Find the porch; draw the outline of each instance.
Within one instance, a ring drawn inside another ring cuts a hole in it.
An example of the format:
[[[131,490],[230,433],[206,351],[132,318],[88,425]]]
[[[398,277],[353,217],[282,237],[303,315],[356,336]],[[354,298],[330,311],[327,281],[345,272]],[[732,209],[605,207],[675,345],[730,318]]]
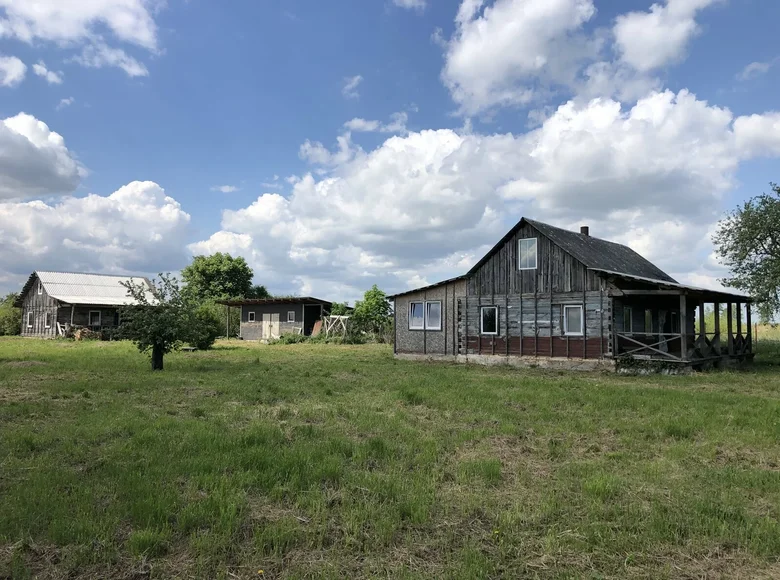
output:
[[[753,359],[751,301],[750,297],[666,283],[665,287],[645,288],[636,287],[613,289],[614,308],[612,346],[614,359],[629,358],[639,360],[659,361],[690,366],[699,369]]]

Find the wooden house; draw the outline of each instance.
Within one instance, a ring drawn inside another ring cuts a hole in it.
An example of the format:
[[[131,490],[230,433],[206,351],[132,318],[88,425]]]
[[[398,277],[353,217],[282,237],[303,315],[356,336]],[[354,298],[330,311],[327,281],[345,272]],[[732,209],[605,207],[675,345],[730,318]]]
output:
[[[127,290],[121,283],[131,281],[148,285],[151,299],[151,285],[148,279],[141,276],[134,277],[83,273],[36,271],[31,274],[14,305],[22,309],[21,332],[23,336],[50,338],[65,335],[70,328],[86,327],[98,332],[116,328],[119,323],[118,307],[132,303],[132,299],[128,297]]]
[[[245,340],[268,340],[278,338],[283,334],[302,334],[307,336],[311,335],[315,323],[331,310],[332,303],[321,299],[310,297],[288,297],[284,298],[250,299],[223,300],[217,302],[224,305],[241,308],[239,337]]]
[[[599,366],[614,366],[616,360],[657,360],[675,366],[701,367],[725,361],[752,358],[750,298],[735,293],[707,290],[684,285],[626,246],[590,236],[586,226],[578,233],[523,218],[465,275],[392,296],[395,315],[395,355],[404,358],[446,358],[464,361],[592,368]],[[706,328],[703,312],[709,303],[719,314],[725,306],[728,316],[727,328],[720,328],[720,316],[715,316],[714,328]]]

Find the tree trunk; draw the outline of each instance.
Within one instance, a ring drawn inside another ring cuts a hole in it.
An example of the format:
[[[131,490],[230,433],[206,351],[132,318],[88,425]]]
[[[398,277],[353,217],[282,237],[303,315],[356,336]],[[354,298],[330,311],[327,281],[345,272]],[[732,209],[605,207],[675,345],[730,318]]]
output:
[[[161,345],[154,345],[152,351],[151,363],[153,371],[158,370],[163,370],[163,358],[164,354],[163,349]]]

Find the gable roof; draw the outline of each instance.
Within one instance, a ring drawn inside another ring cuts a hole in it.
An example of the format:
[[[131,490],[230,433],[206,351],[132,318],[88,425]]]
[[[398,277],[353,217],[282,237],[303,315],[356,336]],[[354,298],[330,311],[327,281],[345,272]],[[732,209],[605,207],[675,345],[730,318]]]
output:
[[[17,302],[21,307],[23,298],[32,288],[35,280],[39,279],[48,295],[61,302],[77,305],[116,306],[133,304],[133,300],[127,295],[127,289],[120,283],[132,280],[136,283],[143,283],[148,287],[147,298],[151,303],[154,299],[151,290],[152,286],[149,280],[142,276],[122,276],[86,273],[36,271],[30,276],[21,293]]]
[[[329,309],[333,304],[328,301],[312,297],[281,297],[275,298],[271,298],[251,299],[233,299],[217,300],[216,303],[229,306],[244,306],[255,305],[278,304],[283,304],[296,305],[300,304],[309,305],[321,305]]]
[[[642,277],[666,282],[677,283],[674,279],[642,256],[627,246],[549,225],[539,221],[522,218],[467,274],[473,274],[497,251],[508,241],[523,224],[527,223],[582,263],[589,269]]]

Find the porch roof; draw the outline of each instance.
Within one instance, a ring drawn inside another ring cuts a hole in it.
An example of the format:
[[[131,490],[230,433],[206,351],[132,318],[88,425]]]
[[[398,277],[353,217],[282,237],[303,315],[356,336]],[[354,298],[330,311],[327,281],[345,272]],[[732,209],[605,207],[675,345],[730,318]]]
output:
[[[695,296],[716,302],[729,302],[750,303],[754,301],[750,296],[734,292],[702,288],[683,284],[617,272],[595,268],[588,269],[607,276],[631,282],[636,282],[656,286],[655,288],[620,290],[623,294],[640,295],[652,295],[662,291],[667,294],[683,294]]]

